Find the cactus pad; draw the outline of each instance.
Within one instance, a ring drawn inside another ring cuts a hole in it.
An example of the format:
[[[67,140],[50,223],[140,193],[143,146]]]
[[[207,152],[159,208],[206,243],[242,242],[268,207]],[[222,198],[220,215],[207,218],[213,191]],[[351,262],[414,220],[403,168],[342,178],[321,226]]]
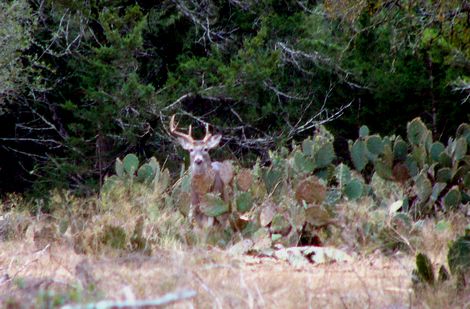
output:
[[[145,163],[138,169],[137,176],[137,180],[140,182],[150,183],[154,178],[155,174],[154,175],[154,170],[150,164],[146,163]]]
[[[323,202],[326,196],[326,189],[324,185],[322,185],[316,177],[312,176],[300,182],[296,190],[295,196],[298,202],[304,201],[308,203],[315,203],[319,204]]]
[[[393,150],[394,155],[394,159],[398,160],[403,161],[405,160],[408,152],[408,144],[399,137],[395,140]]]
[[[407,133],[408,141],[413,145],[418,145],[422,144],[425,140],[426,135],[428,130],[426,126],[419,117],[412,120],[412,121],[407,124]]]
[[[139,160],[136,155],[132,154],[127,154],[123,160],[123,165],[125,172],[129,175],[134,175],[138,168],[139,164]]]
[[[253,177],[251,171],[248,169],[243,169],[238,173],[237,178],[237,186],[239,190],[244,191],[248,191],[253,183]]]
[[[118,158],[117,158],[115,162],[115,170],[116,174],[118,177],[122,177],[124,173],[124,166],[122,161]]]
[[[432,185],[430,181],[426,175],[426,173],[422,172],[417,178],[415,184],[415,192],[418,197],[421,201],[425,201],[429,198],[432,193]]]
[[[470,235],[464,235],[466,236],[459,237],[456,241],[452,243],[449,249],[447,259],[448,257],[448,263],[450,270],[452,274],[462,274],[470,270]]]
[[[359,180],[355,179],[354,179],[345,185],[344,189],[344,193],[348,198],[350,200],[355,200],[362,196],[363,190],[363,185]]]
[[[335,157],[335,153],[334,151],[333,144],[331,143],[327,143],[322,146],[318,150],[314,155],[315,159],[315,164],[317,168],[322,168],[327,166],[332,162]]]
[[[239,194],[236,199],[236,206],[238,211],[243,213],[248,211],[252,208],[253,204],[253,199],[250,193],[248,192],[243,192]]]
[[[216,194],[211,193],[207,193],[204,197],[203,201],[201,202],[200,209],[205,216],[214,217],[219,216],[229,211],[229,205],[225,202]]]
[[[362,171],[367,164],[368,163],[368,159],[366,153],[366,147],[365,143],[361,140],[356,140],[358,141],[355,141],[351,148],[351,158],[355,167],[358,172]]]
[[[366,138],[366,146],[368,151],[373,154],[378,156],[379,155],[383,153],[384,149],[384,144],[380,136],[376,135],[371,135]]]
[[[418,276],[421,281],[431,285],[434,284],[434,273],[432,264],[430,260],[425,254],[419,253],[417,254],[416,260],[417,272]]]
[[[366,126],[364,125],[360,127],[359,132],[359,136],[363,138],[364,138],[369,135],[369,128]]]
[[[444,204],[447,209],[454,209],[460,205],[461,201],[461,194],[459,189],[458,186],[455,186],[450,189],[444,197],[443,202],[444,200]]]

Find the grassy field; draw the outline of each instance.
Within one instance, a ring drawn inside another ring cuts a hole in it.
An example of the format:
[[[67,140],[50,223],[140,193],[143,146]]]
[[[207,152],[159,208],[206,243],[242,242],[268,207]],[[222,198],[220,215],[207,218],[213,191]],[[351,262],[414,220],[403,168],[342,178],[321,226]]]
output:
[[[169,292],[189,289],[198,292],[194,298],[174,304],[179,308],[321,308],[358,308],[362,307],[377,308],[406,308],[416,304],[410,284],[410,277],[413,261],[412,257],[398,254],[392,257],[386,257],[376,254],[366,257],[358,257],[349,262],[294,267],[285,262],[269,258],[246,256],[235,256],[217,249],[160,250],[151,256],[139,254],[89,256],[75,253],[73,249],[65,244],[52,244],[39,251],[29,241],[19,242],[6,242],[1,244],[0,267],[2,274],[9,274],[9,279],[1,283],[0,299],[5,306],[8,302],[26,305],[53,302],[57,304],[73,301],[90,301],[100,299],[152,299]]]
[[[236,253],[229,248],[224,250],[200,244],[196,246],[184,246],[170,245],[157,247],[150,253],[131,253],[120,250],[108,249],[95,253],[79,253],[74,246],[73,240],[66,235],[57,239],[48,238],[38,231],[44,229],[46,219],[31,218],[31,222],[21,239],[12,239],[0,242],[0,303],[6,308],[53,308],[67,304],[90,303],[106,299],[120,301],[157,299],[167,293],[183,291],[195,291],[195,296],[175,302],[170,307],[183,308],[453,308],[469,308],[470,296],[458,296],[452,289],[441,286],[437,289],[428,289],[416,294],[412,287],[411,272],[414,267],[415,253],[410,251],[385,254],[379,249],[370,252],[343,248],[353,258],[346,262],[334,262],[293,266],[288,262],[271,257]],[[435,220],[426,220],[420,235],[419,249],[428,253],[435,264],[445,263],[446,243],[455,237],[457,225],[466,221],[455,217],[452,221],[454,228],[446,231],[437,231]]]

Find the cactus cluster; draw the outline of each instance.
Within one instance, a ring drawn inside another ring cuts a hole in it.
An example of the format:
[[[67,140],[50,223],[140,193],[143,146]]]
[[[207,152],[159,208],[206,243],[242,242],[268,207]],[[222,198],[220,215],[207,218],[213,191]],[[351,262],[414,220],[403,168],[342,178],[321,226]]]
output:
[[[110,190],[115,186],[122,183],[131,184],[135,182],[150,186],[154,186],[155,191],[163,192],[168,187],[170,180],[170,175],[167,169],[162,170],[156,158],[152,157],[147,162],[140,165],[140,162],[138,158],[135,154],[128,154],[123,159],[117,158],[115,162],[115,175],[106,178],[102,188],[102,192],[106,192]]]
[[[352,163],[357,171],[363,172],[367,165],[371,165],[378,176],[389,181],[396,181],[414,189],[409,193],[408,199],[419,213],[425,214],[434,210],[436,205],[445,210],[457,208],[461,203],[470,202],[470,146],[470,125],[462,124],[458,129],[455,137],[448,140],[447,146],[440,142],[433,140],[433,135],[420,118],[415,118],[407,124],[407,131],[406,142],[401,136],[382,137],[375,135],[369,135],[369,129],[364,126],[359,129],[359,138],[355,141],[350,143],[350,148]]]
[[[416,269],[413,270],[412,275],[413,284],[415,289],[420,289],[427,286],[434,286],[445,281],[452,279],[457,289],[459,289],[466,285],[467,278],[470,271],[470,230],[467,229],[466,234],[457,238],[455,241],[450,244],[447,256],[447,260],[450,271],[450,274],[444,265],[441,265],[437,274],[437,279],[434,272],[434,268],[428,256],[422,253],[418,253],[416,257]]]
[[[460,126],[455,137],[446,144],[433,140],[431,131],[417,118],[408,123],[406,140],[399,136],[382,137],[373,133],[364,125],[359,130],[359,139],[350,142],[352,166],[342,163],[334,165],[335,155],[332,136],[322,126],[314,136],[306,139],[298,145],[293,144],[290,151],[285,148],[269,153],[270,166],[261,166],[259,162],[251,169],[236,168],[233,184],[228,191],[229,201],[225,201],[217,194],[207,193],[203,199],[201,209],[202,213],[218,222],[211,230],[211,235],[207,239],[215,244],[225,244],[238,235],[254,240],[252,246],[257,249],[269,247],[274,243],[281,243],[285,245],[297,245],[302,237],[303,243],[313,243],[319,229],[334,222],[335,204],[342,200],[354,201],[368,195],[376,198],[372,181],[367,184],[368,172],[374,173],[372,179],[380,179],[387,183],[396,182],[397,187],[407,188],[400,199],[404,210],[417,209],[420,213],[434,211],[436,205],[445,210],[456,209],[470,200],[470,126],[465,124]],[[117,184],[136,185],[153,188],[161,203],[177,209],[185,216],[189,215],[191,196],[191,178],[183,165],[178,182],[169,187],[170,178],[168,170],[162,169],[156,159],[152,158],[142,164],[135,155],[129,154],[122,159],[116,159],[115,175],[106,179],[103,192]]]

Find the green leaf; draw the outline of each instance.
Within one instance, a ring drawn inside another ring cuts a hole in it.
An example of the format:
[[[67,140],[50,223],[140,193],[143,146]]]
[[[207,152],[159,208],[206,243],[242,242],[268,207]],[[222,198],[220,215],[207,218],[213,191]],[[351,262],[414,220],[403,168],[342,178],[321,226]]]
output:
[[[457,128],[456,135],[456,137],[464,137],[469,145],[470,143],[470,124],[464,123]]]
[[[317,168],[322,168],[328,166],[333,160],[335,156],[333,145],[332,143],[326,143],[325,145],[321,146],[319,150],[315,153],[315,163]]]
[[[407,124],[407,134],[408,140],[411,144],[416,145],[421,145],[423,142],[428,130],[427,128],[420,118],[419,117],[412,120],[412,121]]]
[[[440,163],[442,167],[452,167],[452,160],[450,156],[444,150],[439,156],[439,163]]]
[[[315,165],[312,159],[306,156],[303,152],[297,151],[296,151],[294,155],[294,168],[296,172],[308,174],[314,171]]]
[[[455,144],[453,155],[455,161],[459,161],[463,159],[467,152],[467,143],[466,138],[462,137],[460,137],[454,142]]]
[[[349,200],[355,200],[362,196],[363,190],[363,183],[356,179],[354,179],[348,183],[347,184],[344,189],[344,192],[346,196],[347,196]]]
[[[313,139],[307,138],[302,143],[302,149],[303,153],[307,156],[313,156],[313,150],[314,144],[312,140]]]
[[[378,159],[378,160],[374,162],[374,167],[377,174],[378,175],[382,178],[388,180],[392,180],[393,178],[392,172],[392,168],[386,164],[383,160]]]
[[[221,199],[218,195],[210,193],[209,193],[205,195],[205,197],[206,201],[199,206],[201,210],[206,216],[213,217],[219,216],[229,211],[229,205]]]
[[[446,167],[444,168],[442,168],[437,171],[436,179],[438,182],[447,183],[451,181],[452,177],[452,172],[450,168]]]
[[[263,168],[261,171],[261,177],[263,180],[266,187],[267,193],[270,194],[272,193],[282,180],[282,177],[284,173],[278,168],[272,166],[269,168]]]
[[[141,182],[150,183],[153,179],[155,175],[154,172],[154,170],[150,164],[146,163],[139,168],[137,175],[137,180]]]
[[[271,224],[270,229],[272,233],[277,234],[287,235],[291,227],[289,222],[285,217],[283,214],[276,214],[273,218]]]
[[[443,153],[445,150],[445,146],[440,142],[436,142],[432,144],[430,151],[431,159],[435,162],[439,162],[439,158],[442,152]]]
[[[456,241],[452,243],[449,249],[447,258],[449,267],[452,274],[464,273],[470,270],[470,235],[464,235],[466,236],[459,237]]]
[[[339,187],[342,188],[348,183],[351,181],[351,174],[350,170],[348,166],[342,163],[335,168],[335,176],[339,184]]]
[[[126,155],[123,161],[124,169],[128,175],[134,175],[137,170],[139,165],[139,161],[136,155],[132,154],[127,154],[129,155]]]
[[[435,280],[434,275],[433,267],[431,262],[429,258],[424,254],[420,253],[419,252],[416,258],[416,262],[418,275],[422,282],[424,282],[430,285],[433,285]]]
[[[395,141],[393,149],[394,157],[397,160],[404,161],[406,158],[408,151],[408,144],[399,137]]]
[[[459,189],[458,186],[454,186],[449,191],[444,197],[444,205],[445,205],[447,209],[454,209],[460,205],[461,201],[461,194]]]
[[[355,167],[358,172],[362,171],[367,164],[368,163],[368,159],[366,153],[366,147],[365,143],[361,140],[357,140],[353,145],[351,149],[351,158]]]
[[[446,183],[442,183],[436,182],[433,187],[431,196],[431,200],[435,202],[436,201],[437,201],[440,195],[440,194],[444,189],[447,185]]]
[[[440,220],[440,221],[436,223],[435,227],[436,231],[441,232],[445,232],[445,231],[450,229],[451,228],[451,224],[446,220]]]
[[[241,192],[237,197],[236,202],[237,210],[242,213],[251,210],[251,209],[253,205],[253,200],[252,196],[250,192]]]
[[[421,201],[425,201],[429,198],[432,193],[432,185],[430,181],[427,177],[425,173],[421,173],[416,180],[415,185],[415,192]]]
[[[365,125],[364,125],[360,127],[359,132],[359,136],[363,138],[364,138],[369,135],[369,128]]]
[[[118,157],[115,162],[115,170],[116,174],[118,177],[122,177],[124,173],[124,166],[122,162]]]
[[[412,177],[416,176],[419,172],[418,164],[416,162],[411,155],[408,155],[405,161],[406,166],[409,172],[409,175]]]
[[[368,136],[366,139],[366,143],[367,149],[368,151],[375,155],[379,155],[383,153],[384,149],[384,144],[380,136],[376,135],[371,135],[373,136]]]

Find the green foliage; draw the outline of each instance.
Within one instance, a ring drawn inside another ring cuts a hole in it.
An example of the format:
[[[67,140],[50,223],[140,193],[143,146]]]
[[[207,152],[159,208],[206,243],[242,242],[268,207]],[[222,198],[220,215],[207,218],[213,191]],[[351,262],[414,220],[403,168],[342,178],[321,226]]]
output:
[[[428,131],[425,125],[420,118],[416,118],[407,124],[407,134],[408,140],[412,145],[417,146],[421,145],[424,141]]]
[[[328,166],[333,160],[335,156],[335,155],[332,143],[326,143],[319,148],[318,151],[315,152],[314,156],[315,160],[315,164],[317,168],[323,168]]]
[[[133,176],[137,170],[139,165],[139,161],[136,155],[134,154],[129,154],[125,156],[123,160],[123,166],[124,170],[129,176]]]
[[[451,188],[444,197],[443,201],[446,208],[447,209],[454,209],[458,207],[461,202],[461,194],[458,187],[456,186],[455,186]]]
[[[447,257],[450,270],[453,275],[456,275],[460,273],[467,273],[470,269],[470,235],[466,235],[458,238],[450,245]]]
[[[355,179],[345,185],[344,191],[349,200],[354,200],[360,197],[363,193],[363,186],[361,182],[359,180]]]
[[[32,44],[33,38],[33,34],[37,21],[27,0],[17,0],[15,1],[3,1],[0,5],[0,44],[2,47],[0,53],[0,115],[4,113],[3,109],[7,100],[16,98],[14,93],[20,93],[29,87],[33,89],[39,86],[41,82],[40,77],[34,81],[34,67],[26,62],[34,60],[23,56],[23,52]]]
[[[367,150],[371,153],[378,156],[379,155],[383,153],[384,149],[384,145],[380,136],[376,135],[371,135],[373,136],[368,136],[365,140],[366,142]]]
[[[368,161],[366,154],[366,147],[365,143],[361,140],[356,140],[352,146],[351,151],[351,156],[353,163],[355,167],[358,171],[362,171],[365,167]]]
[[[415,208],[417,214],[421,215],[433,213],[436,203],[439,209],[445,210],[456,209],[468,195],[468,184],[470,168],[470,163],[465,135],[466,125],[459,126],[456,136],[461,136],[455,139],[449,138],[447,146],[437,141],[433,141],[431,132],[420,118],[416,118],[407,124],[409,145],[399,136],[386,137],[382,139],[377,135],[368,135],[364,138],[360,137],[355,141],[351,141],[351,157],[356,170],[362,172],[368,161],[372,162],[374,166],[374,172],[383,179],[402,183],[406,186],[412,186],[413,190],[408,193],[408,198],[412,203],[411,208]]]
[[[431,262],[427,255],[421,253],[417,253],[416,260],[417,272],[420,280],[430,285],[433,285],[435,280],[433,267]]]
[[[220,196],[210,193],[209,193],[205,195],[206,199],[203,204],[202,202],[203,207],[201,207],[201,210],[206,216],[211,217],[216,217],[226,213],[229,211],[229,205],[225,202],[224,202]]]
[[[470,235],[465,235],[459,237],[449,245],[449,249],[447,255],[447,259],[451,275],[443,265],[440,266],[438,272],[436,281],[433,266],[429,258],[424,253],[418,253],[416,260],[416,264],[417,268],[413,270],[412,278],[415,290],[419,291],[421,289],[429,286],[433,287],[437,284],[441,284],[453,278],[453,289],[460,290],[466,285],[465,278],[470,270]]]
[[[240,212],[245,212],[250,211],[253,206],[253,198],[250,192],[243,192],[239,194],[236,200],[236,201],[237,210]]]
[[[403,143],[379,141],[377,137],[395,133],[404,135],[409,115],[427,115],[421,122],[414,120],[408,126],[408,139],[414,147],[421,142],[427,152],[431,131],[420,132],[424,123],[432,121],[432,132],[447,138],[459,123],[469,120],[460,103],[467,98],[468,73],[464,64],[468,61],[468,29],[465,15],[456,2],[446,3],[446,10],[457,13],[451,18],[431,4],[418,2],[406,6],[376,2],[374,9],[348,1],[339,5],[333,1],[304,3],[292,2],[255,1],[228,3],[218,1],[192,2],[184,0],[177,5],[170,1],[146,4],[118,0],[113,2],[79,1],[46,1],[40,6],[22,0],[6,1],[0,8],[0,34],[3,49],[0,53],[0,94],[8,128],[0,132],[6,143],[1,153],[3,160],[0,180],[14,174],[14,179],[36,180],[35,187],[43,192],[52,187],[72,187],[81,193],[89,193],[97,188],[115,158],[129,152],[138,152],[139,156],[156,153],[161,161],[172,152],[166,130],[168,116],[173,113],[189,114],[202,121],[212,122],[218,130],[234,135],[227,146],[237,154],[243,153],[248,165],[261,151],[266,158],[267,149],[255,143],[235,143],[236,140],[266,140],[271,149],[289,140],[303,140],[316,122],[326,123],[335,135],[350,138],[358,133],[366,148],[364,152],[360,143],[354,146],[353,165],[361,172],[380,155],[390,167],[390,149],[394,160],[405,160]],[[315,173],[328,181],[328,170],[335,157],[331,145],[316,148],[317,141],[309,139],[302,148],[303,154],[313,160]],[[464,139],[469,143],[468,127],[462,126],[457,136],[458,145],[447,153],[452,160],[462,161],[465,152]],[[299,170],[309,174],[313,163],[298,156]],[[419,167],[424,168],[420,158],[413,158]],[[352,106],[343,109],[348,101]]]

